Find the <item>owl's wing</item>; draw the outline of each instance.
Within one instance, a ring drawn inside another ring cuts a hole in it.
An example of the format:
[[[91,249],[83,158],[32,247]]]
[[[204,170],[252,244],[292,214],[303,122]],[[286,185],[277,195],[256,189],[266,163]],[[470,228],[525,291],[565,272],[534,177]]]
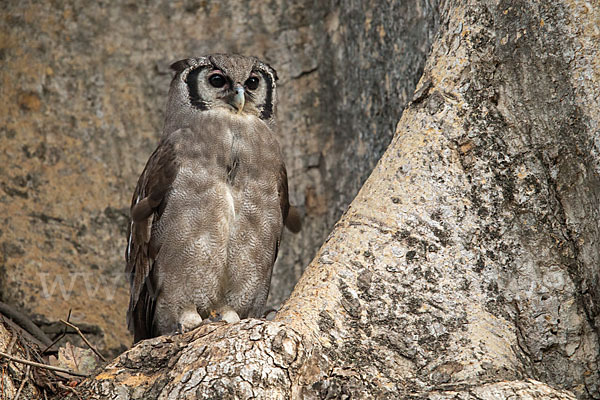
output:
[[[173,136],[163,138],[149,159],[139,179],[132,199],[131,210],[131,217],[128,229],[128,242],[126,250],[126,272],[129,276],[130,288],[130,301],[127,316],[128,329],[134,332],[134,342],[151,336],[154,313],[154,305],[157,294],[152,286],[150,275],[158,249],[152,249],[150,240],[153,222],[159,218],[165,206],[166,196],[176,176],[179,165],[176,158],[176,151]]]
[[[297,209],[289,204],[287,171],[284,165],[282,163],[279,176],[279,181],[278,192],[280,203],[283,220],[287,228],[294,233],[300,232],[301,227],[301,220],[299,215]]]

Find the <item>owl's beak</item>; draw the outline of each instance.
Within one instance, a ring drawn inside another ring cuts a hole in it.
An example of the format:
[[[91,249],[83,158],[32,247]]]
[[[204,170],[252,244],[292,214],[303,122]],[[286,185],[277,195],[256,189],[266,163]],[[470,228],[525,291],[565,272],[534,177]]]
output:
[[[234,86],[234,96],[232,100],[232,104],[237,110],[239,115],[240,112],[241,113],[245,104],[245,90],[240,84]]]

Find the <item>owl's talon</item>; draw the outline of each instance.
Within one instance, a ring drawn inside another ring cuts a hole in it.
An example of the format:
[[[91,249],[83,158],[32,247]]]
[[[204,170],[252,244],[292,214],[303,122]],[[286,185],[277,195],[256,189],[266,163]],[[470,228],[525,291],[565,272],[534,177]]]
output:
[[[271,308],[266,309],[263,313],[262,318],[270,321],[274,319],[278,311],[277,309],[271,307]]]
[[[235,323],[240,321],[240,317],[234,309],[228,306],[224,306],[216,310],[211,311],[208,318],[209,322],[216,322],[223,321],[227,323]]]
[[[221,309],[219,313],[220,317],[221,320],[225,321],[230,324],[235,323],[240,321],[240,318],[236,311],[231,308],[226,306]]]
[[[188,332],[200,326],[203,321],[201,317],[197,312],[194,306],[192,309],[186,310],[181,314],[177,323],[177,329],[178,333],[183,333]]]
[[[222,315],[221,314],[217,314],[216,316],[210,319],[212,323],[213,322],[219,322],[223,321]]]

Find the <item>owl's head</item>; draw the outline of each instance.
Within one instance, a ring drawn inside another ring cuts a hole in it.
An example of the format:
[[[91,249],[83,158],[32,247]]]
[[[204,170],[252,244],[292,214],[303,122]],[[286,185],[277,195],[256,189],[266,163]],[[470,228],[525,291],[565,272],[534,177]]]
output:
[[[277,75],[275,70],[267,64],[254,57],[249,57],[237,55],[216,54],[182,60],[172,64],[171,68],[177,72],[172,84],[171,97],[175,96],[179,98],[177,102],[179,106],[186,105],[198,111],[221,109],[238,114],[249,114],[254,115],[268,123],[272,123],[274,118],[276,98],[276,85]]]

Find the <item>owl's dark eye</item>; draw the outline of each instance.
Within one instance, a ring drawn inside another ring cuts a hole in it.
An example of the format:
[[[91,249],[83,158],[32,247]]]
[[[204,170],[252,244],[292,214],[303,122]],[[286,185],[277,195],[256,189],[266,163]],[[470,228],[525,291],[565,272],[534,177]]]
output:
[[[259,78],[255,77],[250,77],[245,83],[246,88],[250,89],[248,90],[256,90],[259,84]]]
[[[209,82],[212,86],[216,88],[220,88],[224,86],[226,84],[226,80],[224,76],[220,74],[217,73],[212,75],[208,78]]]

